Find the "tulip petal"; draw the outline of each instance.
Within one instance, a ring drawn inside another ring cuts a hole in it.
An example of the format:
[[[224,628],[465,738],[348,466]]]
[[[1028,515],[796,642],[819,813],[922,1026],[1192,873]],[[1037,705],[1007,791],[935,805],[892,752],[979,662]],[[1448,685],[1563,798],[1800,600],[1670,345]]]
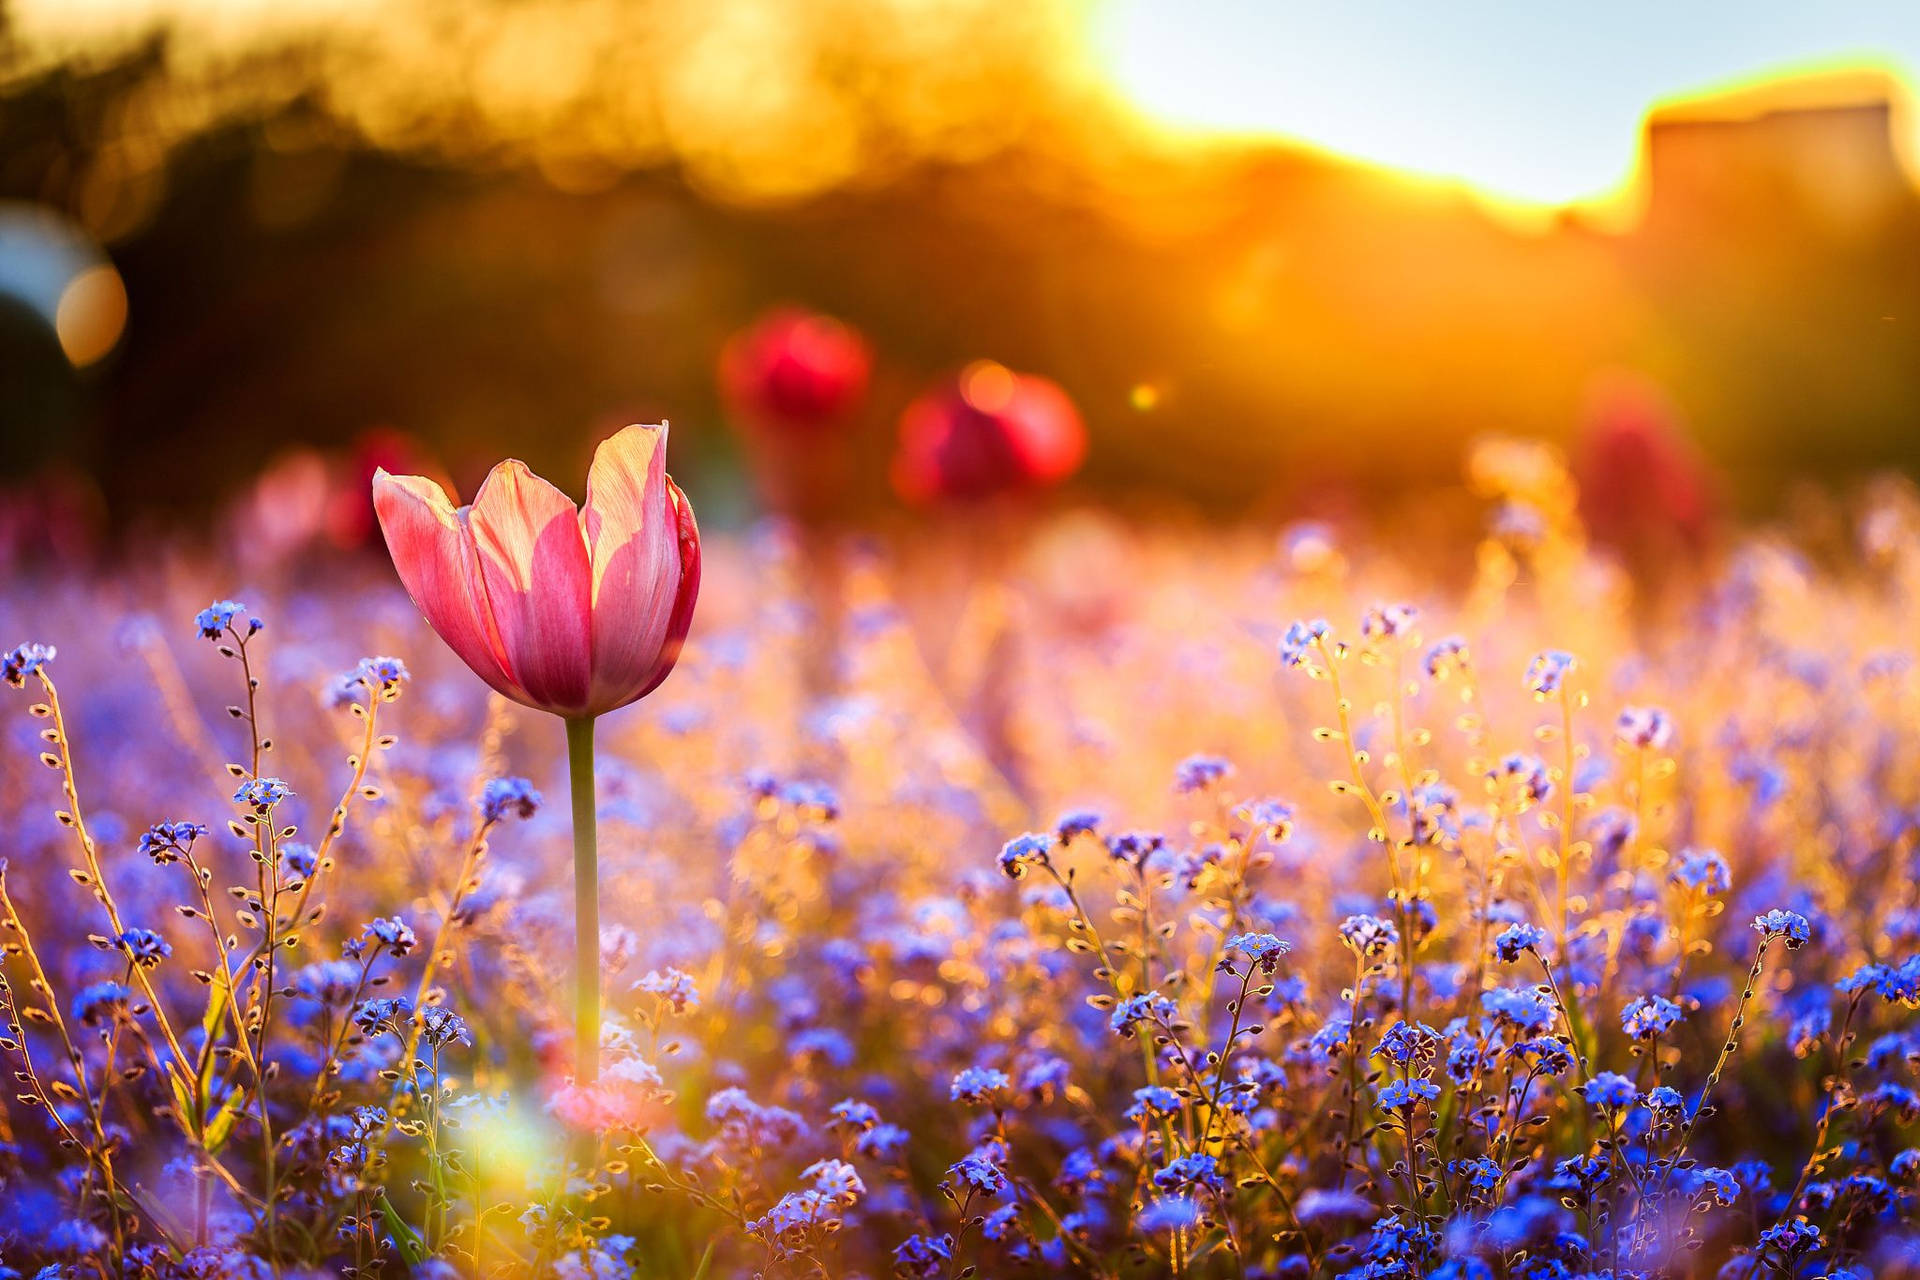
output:
[[[681,566],[679,587],[668,622],[667,632],[652,672],[637,696],[645,697],[664,681],[675,665],[690,627],[701,579],[702,561],[698,530],[691,504],[670,477],[665,482],[673,506]]]
[[[372,484],[375,510],[394,565],[413,602],[444,642],[493,689],[521,703],[529,698],[508,671],[497,635],[493,631],[477,553],[462,511],[456,510],[439,484],[420,476],[395,476],[377,469]]]
[[[478,552],[482,576],[508,670],[538,707],[563,715],[586,713],[592,666],[589,561],[577,508],[564,493],[513,458],[495,466],[476,495],[468,520]]]
[[[612,709],[641,697],[653,676],[669,631],[682,577],[681,547],[664,469],[669,429],[664,424],[628,426],[598,447],[590,472],[583,518],[591,558],[594,661],[591,703],[597,708]]]

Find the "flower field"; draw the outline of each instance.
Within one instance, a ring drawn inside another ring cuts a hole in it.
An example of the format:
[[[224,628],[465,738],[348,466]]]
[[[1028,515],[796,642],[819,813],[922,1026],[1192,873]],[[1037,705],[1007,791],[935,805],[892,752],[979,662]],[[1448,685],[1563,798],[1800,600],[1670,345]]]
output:
[[[1092,515],[1009,514],[1004,542],[955,529],[934,545],[809,539],[778,527],[706,538],[700,610],[670,680],[598,725],[599,1079],[578,1070],[567,751],[561,724],[489,690],[428,628],[382,558],[233,568],[219,555],[158,551],[140,569],[11,580],[0,791],[8,1092],[0,1164],[0,1264],[19,1276],[1256,1277],[1919,1276],[1920,924],[1920,499],[1895,482],[1872,487],[1819,546],[1754,531],[1654,590],[1588,545],[1568,477],[1550,450],[1509,441],[1475,455],[1485,535],[1414,559],[1350,528],[1211,528]]]

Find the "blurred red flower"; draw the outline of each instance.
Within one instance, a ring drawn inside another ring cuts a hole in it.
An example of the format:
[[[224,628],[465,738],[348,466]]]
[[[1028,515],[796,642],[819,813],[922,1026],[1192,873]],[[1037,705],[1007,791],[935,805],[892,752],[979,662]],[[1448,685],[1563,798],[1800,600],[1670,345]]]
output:
[[[1640,377],[1611,376],[1599,383],[1591,396],[1573,460],[1582,518],[1595,539],[1633,557],[1657,557],[1675,552],[1700,553],[1709,542],[1715,511],[1714,479],[1707,462],[1684,431],[1678,411],[1660,387]]]
[[[347,450],[340,481],[328,498],[325,519],[328,538],[341,549],[354,549],[366,544],[377,530],[377,521],[372,499],[372,478],[382,470],[392,474],[431,474],[439,468],[428,450],[415,437],[391,427],[373,427],[358,434]]]
[[[1008,491],[1050,485],[1066,478],[1079,467],[1086,453],[1086,429],[1072,401],[1057,384],[1040,376],[1015,373],[992,361],[978,361],[964,369],[952,383],[924,394],[909,406],[901,418],[899,448],[893,464],[893,485],[908,502],[977,498]]]
[[[846,422],[865,395],[872,359],[867,344],[853,328],[831,317],[789,306],[773,309],[728,341],[720,355],[720,388],[730,411],[753,428],[812,433]]]

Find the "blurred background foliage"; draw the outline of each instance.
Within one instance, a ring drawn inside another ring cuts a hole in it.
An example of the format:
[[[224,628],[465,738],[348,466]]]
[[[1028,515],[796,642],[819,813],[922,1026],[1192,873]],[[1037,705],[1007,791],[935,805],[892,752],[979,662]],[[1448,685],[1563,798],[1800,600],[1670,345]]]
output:
[[[1651,415],[1703,452],[1729,507],[1773,510],[1795,481],[1920,467],[1920,205],[1906,160],[1904,87],[1884,74],[1821,75],[1654,113],[1633,187],[1608,210],[1514,211],[1470,191],[1255,137],[1170,133],[1117,92],[1091,52],[1095,0],[724,0],[316,0],[274,9],[228,0],[13,0],[0,5],[0,441],[14,524],[59,518],[122,530],[204,521],[291,448],[437,460],[468,492],[486,464],[509,452],[560,478],[580,475],[590,442],[626,420],[674,420],[674,468],[714,523],[752,511],[742,435],[728,430],[714,371],[724,341],[771,305],[793,302],[840,317],[868,337],[876,365],[856,423],[858,474],[842,497],[856,513],[883,503],[896,420],[920,389],[981,356],[1055,379],[1077,403],[1091,438],[1082,492],[1172,499],[1207,513],[1390,511],[1455,478],[1466,441],[1490,431],[1579,444],[1598,422]]]

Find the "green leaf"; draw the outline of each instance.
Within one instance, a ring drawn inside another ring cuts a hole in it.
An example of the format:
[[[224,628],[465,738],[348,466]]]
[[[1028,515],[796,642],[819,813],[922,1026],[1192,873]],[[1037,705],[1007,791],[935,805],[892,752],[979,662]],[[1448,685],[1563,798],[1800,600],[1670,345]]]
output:
[[[202,1019],[202,1047],[197,1071],[198,1093],[203,1107],[209,1095],[209,1088],[216,1057],[212,1050],[219,1038],[218,1032],[220,1024],[226,1013],[231,980],[230,976],[224,981],[217,981],[211,984],[207,1006]],[[222,968],[227,967],[223,960]]]
[[[237,1091],[232,1092],[216,1114],[209,1120],[204,1133],[204,1142],[209,1152],[216,1152],[223,1146],[239,1116],[243,1095]]]
[[[376,1207],[382,1219],[398,1245],[405,1261],[410,1265],[417,1264],[425,1260],[426,1250],[420,1238],[400,1216],[386,1195],[382,1194],[376,1203]]]
[[[194,1095],[189,1092],[188,1082],[180,1068],[169,1061],[165,1074],[173,1096],[174,1103],[181,1125],[190,1125],[199,1114],[194,1102]]]

